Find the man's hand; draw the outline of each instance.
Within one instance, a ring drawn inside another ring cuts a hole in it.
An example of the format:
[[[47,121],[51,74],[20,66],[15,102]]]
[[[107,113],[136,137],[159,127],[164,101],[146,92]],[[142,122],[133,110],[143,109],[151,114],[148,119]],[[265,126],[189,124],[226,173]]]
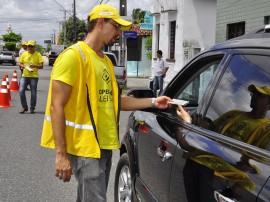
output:
[[[168,107],[170,103],[168,102],[171,102],[171,98],[170,98],[166,96],[161,96],[156,98],[155,107],[160,109],[164,109],[168,108]]]
[[[55,176],[57,177],[64,182],[68,182],[70,181],[72,172],[70,160],[67,154],[66,155],[60,154],[56,154],[55,169]]]

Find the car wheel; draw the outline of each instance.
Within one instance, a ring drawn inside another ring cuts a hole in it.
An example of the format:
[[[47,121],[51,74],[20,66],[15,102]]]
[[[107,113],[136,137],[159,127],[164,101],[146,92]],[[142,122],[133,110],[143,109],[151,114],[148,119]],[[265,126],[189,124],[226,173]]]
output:
[[[115,197],[115,202],[126,202],[137,201],[135,200],[134,199],[134,194],[131,192],[133,191],[132,186],[132,180],[129,160],[127,152],[120,157],[116,170],[115,179],[114,193]]]

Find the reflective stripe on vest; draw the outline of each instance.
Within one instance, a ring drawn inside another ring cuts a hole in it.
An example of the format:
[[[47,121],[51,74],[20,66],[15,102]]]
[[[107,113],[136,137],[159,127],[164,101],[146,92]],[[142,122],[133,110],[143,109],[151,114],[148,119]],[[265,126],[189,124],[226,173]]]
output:
[[[66,120],[66,126],[75,127],[73,128],[80,129],[89,130],[93,130],[93,126],[92,125],[82,124],[77,124],[73,122]],[[51,117],[49,116],[45,116],[45,120],[52,122],[51,121]]]

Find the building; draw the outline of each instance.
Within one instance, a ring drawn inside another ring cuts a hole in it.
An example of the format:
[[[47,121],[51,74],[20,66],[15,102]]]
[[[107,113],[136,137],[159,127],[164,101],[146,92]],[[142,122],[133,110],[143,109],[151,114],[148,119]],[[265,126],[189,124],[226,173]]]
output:
[[[131,38],[127,38],[127,76],[132,77],[150,77],[151,75],[151,61],[152,60],[147,57],[147,51],[145,47],[145,43],[152,34],[152,30],[144,30],[140,29],[140,24],[134,24],[131,29],[130,31],[135,32],[137,33],[137,37],[133,39]]]
[[[153,28],[153,36],[152,53],[154,57],[159,49],[163,51],[163,58],[165,58],[169,66],[169,70],[165,79],[165,84],[169,82],[174,75],[196,54],[202,50],[214,44],[215,42],[216,16],[216,12],[217,0],[155,0],[150,11],[154,17]],[[153,58],[152,63],[152,67],[155,63],[157,58]],[[151,77],[153,77],[152,73]]]
[[[239,36],[251,31],[255,28],[265,24],[270,24],[270,1],[268,0],[236,0],[217,0],[216,38],[216,43],[222,42],[229,39]]]

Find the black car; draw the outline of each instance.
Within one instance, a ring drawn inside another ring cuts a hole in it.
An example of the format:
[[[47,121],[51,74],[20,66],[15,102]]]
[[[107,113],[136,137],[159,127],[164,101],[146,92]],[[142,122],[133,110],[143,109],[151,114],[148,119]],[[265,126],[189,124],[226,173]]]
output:
[[[174,77],[164,90],[162,94],[174,99],[189,101],[184,107],[190,114],[192,118],[192,123],[186,123],[179,118],[174,107],[163,110],[151,108],[132,112],[129,118],[126,132],[122,141],[119,160],[116,171],[115,184],[115,201],[161,201],[165,202],[174,201],[205,202],[218,201],[222,202],[245,201],[270,201],[270,136],[269,132],[270,82],[270,43],[269,34],[262,28],[251,34],[216,45],[196,56]],[[253,119],[249,116],[255,97],[265,98],[268,105],[257,105],[267,111],[265,118]],[[236,119],[244,119],[236,116],[228,119],[227,124],[222,125],[218,120],[229,112],[240,113],[248,116],[250,125],[245,121],[232,125]],[[154,97],[151,89],[133,89],[128,94],[137,97]],[[224,135],[222,131],[226,127],[234,127],[235,133]],[[239,130],[244,137],[251,131],[247,141],[238,136]],[[268,95],[255,91],[257,87]],[[263,127],[264,134],[256,130]],[[263,121],[257,126],[253,125],[258,121]],[[215,128],[222,128],[219,132]]]

